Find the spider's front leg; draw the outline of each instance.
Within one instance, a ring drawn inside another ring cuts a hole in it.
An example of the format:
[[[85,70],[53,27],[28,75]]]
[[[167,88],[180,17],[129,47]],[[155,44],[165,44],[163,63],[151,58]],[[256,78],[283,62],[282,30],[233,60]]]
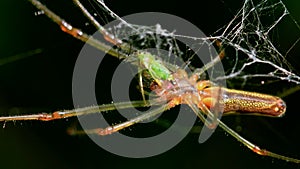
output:
[[[69,111],[58,111],[51,113],[44,113],[34,114],[22,115],[10,116],[6,116],[0,117],[0,121],[6,121],[4,122],[11,121],[18,121],[33,120],[44,121],[48,121],[62,119],[77,116],[76,111],[71,111],[71,110]]]

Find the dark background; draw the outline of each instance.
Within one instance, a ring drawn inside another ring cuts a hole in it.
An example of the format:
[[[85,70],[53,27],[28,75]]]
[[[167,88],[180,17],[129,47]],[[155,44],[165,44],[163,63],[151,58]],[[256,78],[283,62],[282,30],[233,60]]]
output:
[[[138,159],[132,159],[114,155],[100,148],[86,136],[70,136],[66,134],[66,129],[70,126],[76,124],[76,118],[45,122],[14,122],[0,123],[4,127],[0,131],[0,168],[106,168],[214,168],[300,168],[294,164],[266,157],[262,157],[253,153],[219,128],[209,140],[202,144],[198,143],[198,133],[189,135],[179,144],[168,152],[154,157]],[[12,1],[1,1],[0,8],[1,59],[0,74],[0,114],[32,112],[47,112],[72,108],[71,82],[74,63],[83,43],[60,31],[59,27],[44,16],[35,16],[36,9],[25,0],[16,0]],[[286,115],[281,118],[251,117],[240,116],[223,117],[223,121],[234,129],[241,129],[240,134],[264,148],[293,157],[300,157],[300,150],[298,134],[300,130],[298,119],[299,110],[297,102],[299,95],[298,91],[284,98],[288,107]],[[144,2],[138,1],[121,1],[113,0],[108,2],[112,10],[121,16],[138,12],[153,11],[169,13],[183,18],[195,24],[207,35],[211,34],[230,21],[236,11],[243,4],[230,1],[223,1],[219,0],[204,2],[198,5],[191,1],[163,1],[148,1]],[[47,2],[48,7],[76,26],[89,30],[89,26],[85,26],[86,20],[79,10],[70,1],[56,1]],[[291,25],[287,25],[282,31],[280,35],[282,46],[289,44],[290,37],[299,36],[299,32],[289,31]],[[4,64],[7,58],[30,51],[40,49],[41,53],[32,55],[24,59]],[[299,3],[290,1],[285,3],[295,19],[299,21]],[[295,47],[288,58],[295,68],[299,68],[299,61],[297,53],[300,49]],[[281,89],[275,89],[270,93],[275,95],[292,86],[289,82],[285,82]],[[155,130],[157,126],[153,125],[152,128],[136,129],[139,133]],[[114,59],[107,58],[107,62],[113,65],[119,63]],[[101,103],[110,103],[110,98],[102,98]],[[102,86],[98,87],[105,89],[110,85],[103,82]],[[103,74],[103,78],[109,78],[109,74]],[[135,127],[131,127],[132,132],[135,132]],[[198,121],[195,125],[202,125]]]

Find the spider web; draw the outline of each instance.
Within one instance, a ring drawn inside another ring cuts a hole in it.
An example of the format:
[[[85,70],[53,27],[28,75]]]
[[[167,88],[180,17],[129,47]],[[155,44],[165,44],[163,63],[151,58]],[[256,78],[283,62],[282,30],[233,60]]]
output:
[[[168,50],[170,54],[167,58],[170,60],[171,53],[175,53],[176,56],[187,57],[186,62],[193,61],[192,55],[187,53],[190,49],[195,50],[199,49],[205,45],[213,47],[214,42],[218,41],[222,44],[221,48],[225,50],[225,56],[222,61],[226,72],[224,76],[215,77],[214,81],[227,80],[227,82],[240,82],[240,86],[244,86],[247,82],[257,84],[272,83],[280,81],[290,82],[296,84],[300,84],[300,78],[291,64],[289,63],[290,53],[294,52],[298,43],[300,36],[299,26],[296,21],[291,15],[283,2],[279,0],[267,0],[261,1],[245,0],[240,10],[239,9],[230,22],[219,29],[208,37],[194,37],[189,35],[176,32],[176,27],[172,30],[168,30],[161,26],[160,23],[151,26],[137,25],[133,23],[129,23],[121,18],[107,7],[103,1],[98,1],[102,9],[110,16],[115,19],[119,20],[119,25],[108,28],[108,31],[117,37],[126,41],[135,47],[141,49],[152,47],[159,49],[164,49]],[[185,38],[194,41],[195,46],[190,46],[189,50],[180,48],[175,39],[176,37]],[[289,29],[294,29],[295,34],[289,38],[289,42],[282,42],[282,32],[286,31],[285,25],[289,25]],[[129,40],[123,37],[131,37]],[[212,54],[211,58],[216,57]],[[282,43],[287,44],[289,45],[282,45]],[[166,58],[162,58],[164,61]]]
[[[228,25],[217,31],[215,34],[220,36],[215,38],[220,38],[223,44],[229,48],[232,48],[232,53],[234,57],[229,58],[233,60],[231,65],[227,69],[227,73],[225,77],[220,77],[217,79],[223,79],[240,78],[245,80],[256,77],[272,79],[279,79],[299,84],[299,76],[293,72],[293,68],[286,59],[290,52],[297,44],[299,37],[299,26],[296,21],[292,19],[288,10],[282,1],[269,1],[265,0],[258,3],[250,0],[246,0],[242,7]],[[294,37],[291,48],[283,49],[278,43],[279,37],[278,33],[282,27],[285,21],[290,19],[294,24],[294,25],[298,30],[298,34]],[[259,71],[259,72],[255,74],[249,71],[250,66]]]

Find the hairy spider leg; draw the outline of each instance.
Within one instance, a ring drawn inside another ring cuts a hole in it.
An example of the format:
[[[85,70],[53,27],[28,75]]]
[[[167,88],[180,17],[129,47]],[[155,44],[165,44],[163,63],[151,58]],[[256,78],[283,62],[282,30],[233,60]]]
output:
[[[111,104],[107,104],[98,106],[94,106],[81,108],[70,110],[56,111],[52,113],[42,113],[34,114],[22,115],[8,116],[4,116],[0,117],[0,121],[6,121],[4,122],[11,121],[22,121],[29,120],[48,121],[62,119],[63,119],[76,116],[86,115],[90,114],[97,113],[114,110],[117,108],[120,109],[125,109],[135,107],[147,107],[151,105],[148,101],[145,105],[145,102],[141,101],[131,101],[129,102],[123,102]]]
[[[259,155],[266,156],[267,156],[278,159],[283,160],[288,162],[299,163],[300,163],[300,160],[295,158],[289,157],[272,152],[265,149],[262,149],[258,146],[252,143],[238,134],[238,133],[233,130],[221,121],[222,120],[217,119],[220,127],[225,131],[228,133],[237,140],[248,148],[255,153]]]

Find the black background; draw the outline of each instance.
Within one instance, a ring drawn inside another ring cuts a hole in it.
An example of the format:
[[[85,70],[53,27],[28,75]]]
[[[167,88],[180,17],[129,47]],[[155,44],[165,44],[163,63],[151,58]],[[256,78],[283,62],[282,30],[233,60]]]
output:
[[[300,167],[294,164],[254,154],[219,128],[208,141],[202,144],[197,143],[198,134],[190,134],[179,144],[168,152],[154,157],[138,159],[133,159],[117,156],[102,149],[95,144],[86,136],[70,136],[66,134],[66,129],[75,122],[76,118],[45,122],[15,122],[0,123],[4,126],[0,131],[0,168],[109,168],[219,168],[295,168]],[[0,106],[1,113],[24,111],[29,112],[52,111],[72,108],[71,82],[74,63],[83,43],[60,31],[59,27],[44,16],[35,16],[36,9],[25,0],[16,0],[12,1],[1,1],[0,29],[1,39],[1,59],[37,49],[42,49],[42,52],[24,59],[0,66]],[[300,128],[298,120],[299,109],[297,103],[299,91],[284,98],[288,107],[286,116],[279,118],[232,116],[221,119],[234,129],[241,127],[241,134],[253,142],[272,151],[294,157],[300,158],[299,134]],[[119,1],[113,0],[108,3],[112,10],[121,16],[138,12],[153,11],[169,13],[183,18],[197,25],[202,31],[208,35],[213,33],[220,27],[227,24],[242,4],[231,1],[217,1],[201,2],[202,5],[197,5],[191,1],[164,1],[163,5],[161,1]],[[48,7],[76,26],[88,29],[85,25],[86,20],[79,10],[69,1],[52,1],[47,3]],[[299,21],[299,5],[294,2],[286,2],[287,7],[295,19]],[[288,43],[290,36],[299,36],[299,32],[290,32],[288,26],[280,36],[283,43]],[[288,58],[295,68],[299,68],[299,60],[297,54],[300,49],[296,47]],[[274,89],[273,94],[277,94],[293,85],[286,82],[282,89]],[[101,103],[110,103],[110,98],[102,98]],[[119,62],[108,58],[107,62],[113,65]],[[155,130],[155,125],[150,129],[140,130],[137,132],[147,132],[147,130]],[[99,88],[104,88],[110,85],[104,82]],[[108,78],[109,74],[103,74],[103,78]],[[198,121],[197,125],[202,125]]]

